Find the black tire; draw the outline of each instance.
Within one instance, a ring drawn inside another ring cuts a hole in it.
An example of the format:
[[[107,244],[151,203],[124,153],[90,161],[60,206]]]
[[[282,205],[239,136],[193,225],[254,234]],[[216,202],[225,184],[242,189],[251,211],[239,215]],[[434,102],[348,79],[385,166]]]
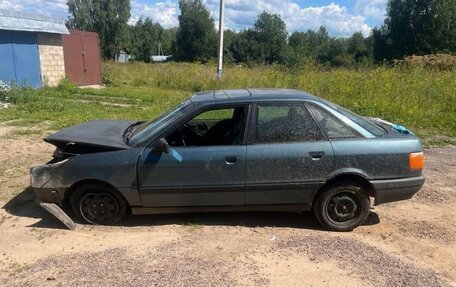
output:
[[[313,212],[315,216],[320,223],[324,227],[330,230],[337,231],[350,231],[357,227],[365,221],[370,211],[370,200],[368,195],[359,183],[352,182],[341,182],[333,185],[316,196],[313,207]]]
[[[102,225],[111,225],[117,223],[125,216],[127,208],[127,204],[123,197],[114,189],[100,184],[87,184],[76,189],[70,196],[70,204],[75,214],[80,220],[91,224]]]

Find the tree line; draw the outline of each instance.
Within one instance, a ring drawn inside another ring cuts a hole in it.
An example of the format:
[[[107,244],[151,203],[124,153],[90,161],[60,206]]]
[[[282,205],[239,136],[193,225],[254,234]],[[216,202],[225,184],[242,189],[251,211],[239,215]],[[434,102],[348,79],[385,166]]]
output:
[[[283,64],[291,66],[309,62],[333,66],[367,65],[402,58],[409,55],[420,55],[442,53],[456,53],[456,0],[388,0],[386,17],[383,25],[374,28],[366,38],[361,32],[356,32],[349,37],[331,37],[324,26],[315,31],[310,29],[304,32],[295,31],[289,34],[284,21],[278,14],[262,12],[257,18],[252,27],[238,32],[230,30],[225,31],[224,51],[225,61],[236,63]],[[103,59],[113,59],[120,49],[124,49],[137,60],[149,62],[152,55],[157,54],[159,42],[165,55],[173,55],[175,60],[184,61],[207,61],[216,57],[217,45],[217,33],[214,21],[202,0],[179,0],[179,6],[181,13],[178,19],[178,27],[167,29],[149,19],[140,19],[133,25],[128,24],[130,17],[130,0],[67,0],[70,16],[66,24],[71,28],[98,32]]]

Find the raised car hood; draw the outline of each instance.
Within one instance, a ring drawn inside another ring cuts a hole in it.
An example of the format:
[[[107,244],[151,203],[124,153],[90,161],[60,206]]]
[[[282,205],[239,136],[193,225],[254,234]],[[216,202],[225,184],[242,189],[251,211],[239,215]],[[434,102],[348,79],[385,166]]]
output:
[[[96,149],[109,150],[126,149],[130,147],[123,142],[123,132],[130,126],[138,121],[108,120],[95,120],[82,124],[63,129],[43,139],[44,141],[52,144],[58,147],[60,150],[68,152],[81,153],[77,150],[85,150],[91,147]]]

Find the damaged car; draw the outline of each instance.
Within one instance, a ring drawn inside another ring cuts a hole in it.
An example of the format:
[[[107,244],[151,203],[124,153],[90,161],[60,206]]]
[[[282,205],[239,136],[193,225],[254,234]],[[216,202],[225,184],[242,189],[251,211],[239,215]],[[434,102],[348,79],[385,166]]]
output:
[[[376,118],[365,118],[323,99],[297,90],[277,89],[241,89],[203,92],[194,95],[155,119],[147,121],[96,120],[67,128],[48,136],[43,140],[57,147],[51,162],[31,169],[31,185],[39,202],[54,214],[60,204],[69,203],[75,215],[82,221],[93,224],[108,225],[118,222],[128,213],[137,214],[232,211],[312,211],[319,222],[327,229],[338,231],[348,231],[362,224],[369,214],[371,206],[410,198],[425,184],[423,175],[424,157],[421,142],[414,134],[405,128]],[[72,220],[60,212],[66,222]]]

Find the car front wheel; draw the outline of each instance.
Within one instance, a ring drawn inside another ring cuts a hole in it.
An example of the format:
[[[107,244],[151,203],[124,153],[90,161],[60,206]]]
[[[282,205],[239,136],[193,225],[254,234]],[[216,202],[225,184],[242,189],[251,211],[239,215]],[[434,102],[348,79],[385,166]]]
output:
[[[342,182],[334,185],[317,196],[313,206],[313,212],[318,221],[327,229],[335,231],[351,231],[365,221],[370,211],[370,200],[368,195],[359,184],[350,182]]]
[[[80,219],[88,223],[100,225],[111,225],[121,220],[124,216],[126,212],[126,202],[120,195],[106,187],[99,185],[85,185],[75,190],[73,194],[71,195],[70,200],[71,205],[74,212]]]

